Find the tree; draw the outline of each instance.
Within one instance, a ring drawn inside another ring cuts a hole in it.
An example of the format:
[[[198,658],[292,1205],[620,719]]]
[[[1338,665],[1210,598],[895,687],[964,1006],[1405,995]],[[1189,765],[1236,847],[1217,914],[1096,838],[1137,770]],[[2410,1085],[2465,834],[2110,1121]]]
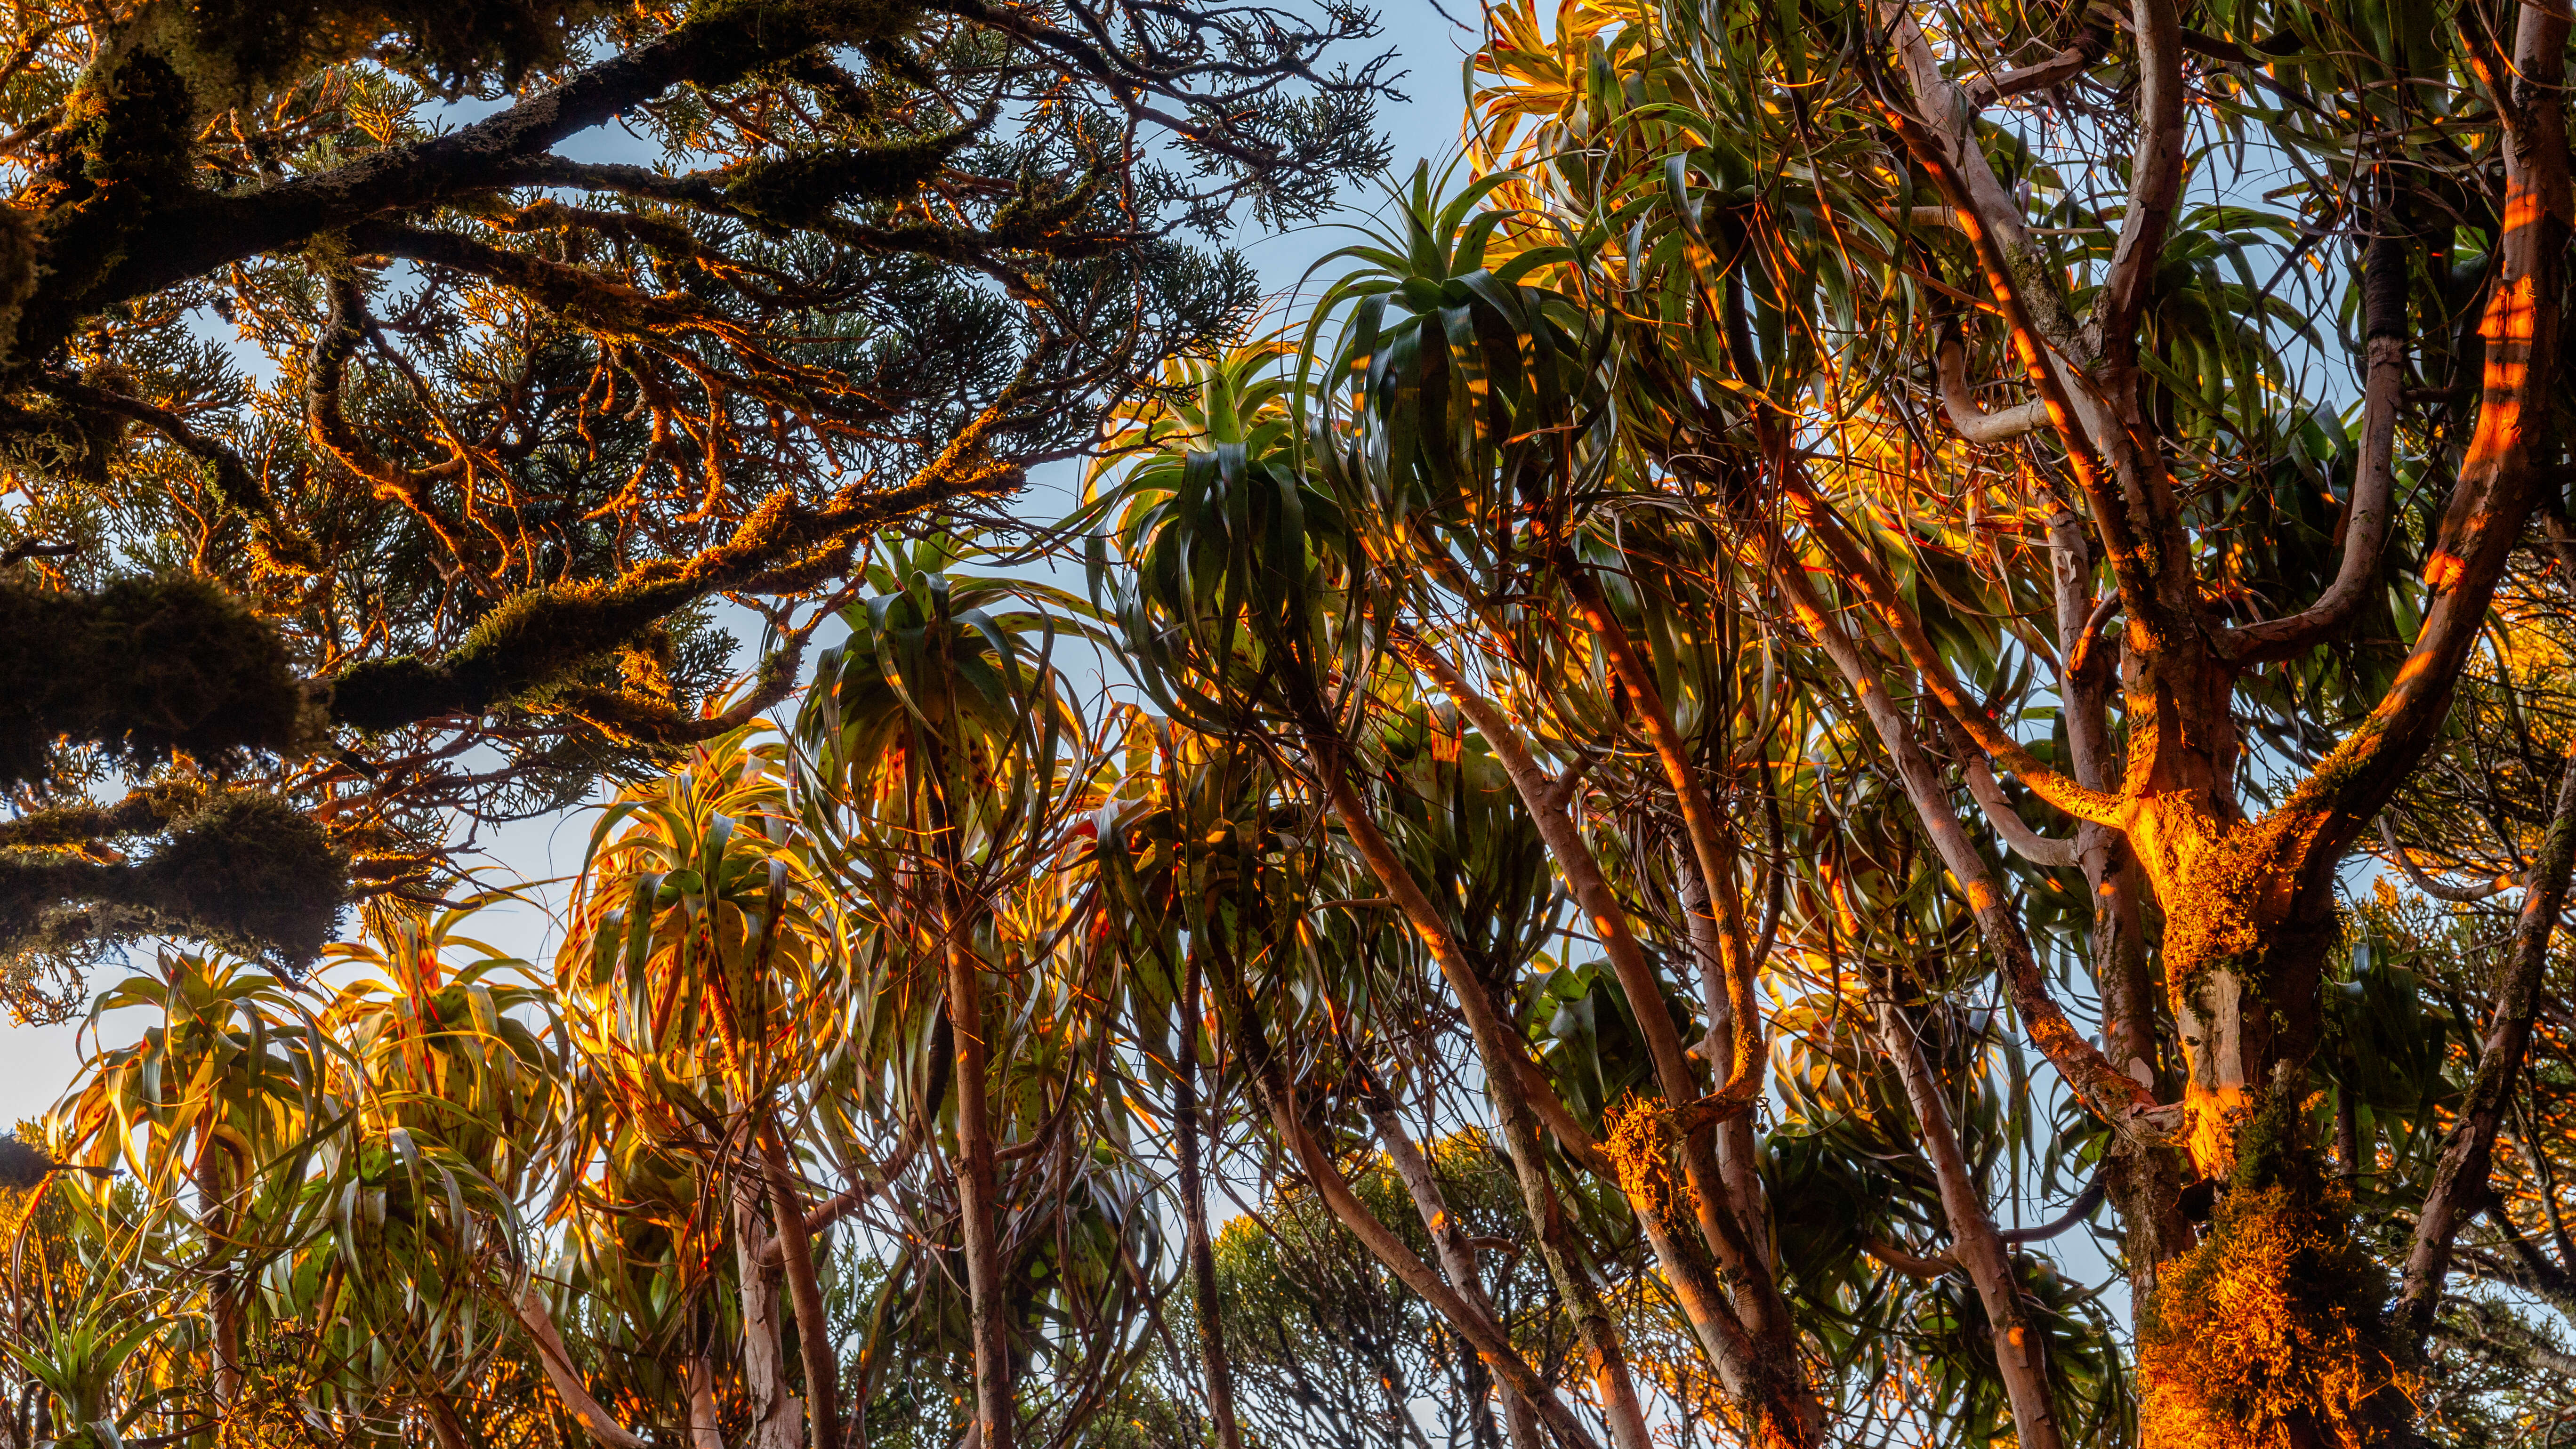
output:
[[[1178,722],[1276,765],[1308,829],[1333,831],[1356,882],[1338,903],[1400,912],[1401,934],[1359,926],[1367,958],[1414,945],[1410,991],[1390,1002],[1373,974],[1319,983],[1271,962],[1294,936],[1283,920],[1234,926],[1263,971],[1290,1002],[1352,1002],[1361,1066],[1264,1043],[1250,995],[1227,1005],[1280,1143],[1337,1218],[1567,1439],[1582,1433],[1480,1304],[1472,1252],[1425,1260],[1337,1178],[1330,1134],[1301,1122],[1315,1096],[1368,1095],[1368,1031],[1411,1060],[1425,1014],[1460,1029],[1522,1195],[1522,1233],[1581,1332],[1585,1399],[1617,1443],[1642,1442],[1653,1384],[1718,1381],[1732,1434],[1752,1444],[1820,1442],[1896,1364],[1938,1364],[1949,1385],[1931,1412],[1981,1433],[2001,1404],[2093,1423],[2124,1414],[2115,1359],[2062,1283],[2026,1294],[2015,1247],[2052,1233],[2003,1229],[1986,1206],[1994,1154],[2033,1131],[2028,1108],[1995,1101],[1992,1073],[1937,1074],[1910,1049],[1912,992],[1955,975],[1958,914],[1913,905],[1931,885],[1899,834],[1866,871],[1851,868],[1848,838],[1887,827],[1853,799],[1870,781],[1849,729],[1813,706],[1811,668],[1739,627],[1705,536],[1641,515],[1563,555],[1525,504],[1547,476],[1606,493],[1621,455],[1593,366],[1600,329],[1573,297],[1527,280],[1557,252],[1490,267],[1496,177],[1443,202],[1420,175],[1385,238],[1358,247],[1291,355],[1313,372],[1265,373],[1266,352],[1199,370],[1196,406],[1139,415],[1128,438],[1139,458],[1100,480],[1110,538],[1094,566],[1139,677]],[[1797,1133],[1755,1122],[1770,1063],[1765,985],[1801,1003],[1815,1035],[1868,1023],[1861,1061],[1904,1065],[1895,1105],[1845,1094]],[[1690,1348],[1642,1361],[1612,1305],[1637,1279],[1603,1271],[1602,1232],[1640,1232]],[[1857,1109],[1883,1115],[1864,1153],[1916,1163],[1858,1195],[1809,1170],[1820,1128]],[[1896,1251],[1927,1283],[1856,1263],[1909,1221],[1946,1224],[1970,1246],[1936,1264]],[[1932,920],[1882,955],[1840,925],[1847,910],[1882,918],[1902,903]],[[1936,1303],[1963,1264],[1978,1288],[1973,1316]],[[1911,1320],[1945,1317],[1980,1329],[1916,1334]],[[1415,1201],[1426,1226],[1450,1217],[1429,1190]],[[1605,1193],[1618,1205],[1597,1221],[1571,1207]]]
[[[1379,154],[1368,124],[1383,59],[1350,69],[1327,54],[1372,32],[1369,14],[1332,0],[1310,12],[1071,3],[300,4],[283,7],[137,3],[18,6],[0,65],[0,123],[14,180],[0,253],[0,375],[11,476],[24,501],[6,527],[9,710],[0,776],[19,810],[4,830],[9,1001],[22,1016],[68,1008],[84,964],[137,931],[198,936],[294,969],[310,962],[347,899],[424,894],[465,824],[547,810],[756,715],[794,682],[799,649],[864,536],[924,512],[972,510],[1012,493],[1029,464],[1082,451],[1095,414],[1169,355],[1226,339],[1255,300],[1242,262],[1189,241],[1312,214]],[[712,720],[696,708],[733,670],[706,606],[720,596],[761,609],[769,627],[756,687]],[[658,165],[580,159],[601,127],[642,139]],[[81,791],[121,769],[139,788],[103,809]]]
[[[1591,6],[1549,32],[1526,6],[1500,12],[1478,119],[1493,164],[1521,166],[1508,199],[1543,217],[1528,245],[1578,244],[1550,277],[1598,304],[1625,446],[1642,465],[1611,476],[1700,523],[1731,557],[1742,607],[1830,663],[1836,707],[1873,736],[1982,933],[2024,1029],[2104,1128],[2139,1322],[2148,1443],[2291,1443],[2400,1433],[2410,1362],[2484,1151],[2469,1140],[2431,1190],[2417,1238],[2428,1258],[2391,1319],[2383,1270],[2360,1249],[2305,1112],[2340,941],[2336,891],[2347,857],[2445,731],[2461,677],[2517,551],[2557,536],[2559,344],[2567,218],[2563,21],[2533,12],[2428,6],[2373,22],[2298,4],[2191,17],[2151,0],[2107,16],[1885,5],[1847,11],[1839,50],[1759,9]],[[2101,1039],[2089,1042],[2060,1009],[1969,803],[2029,862],[2082,875]],[[1530,473],[1527,506],[1556,529],[1520,556],[1556,575],[1609,521],[1563,467]],[[2362,397],[2350,433],[2315,410],[2305,368],[2333,346],[2280,291],[2287,282],[2343,318]],[[2525,944],[2538,960],[2565,893],[2564,843],[2528,854]],[[2242,145],[2259,138],[2306,178],[2294,213],[2254,206]],[[2289,1307],[2260,1344],[2228,1306],[2267,1292]],[[2526,1034],[2504,1030],[2479,1068],[2500,1083],[2518,1073]],[[2054,738],[2027,743],[2012,725],[2044,709]],[[2073,837],[2042,834],[2019,811],[2062,816]],[[2220,200],[2186,204],[2195,167]],[[2030,804],[2005,797],[1987,772],[2011,774]],[[2218,1198],[2205,1229],[2186,1204]]]

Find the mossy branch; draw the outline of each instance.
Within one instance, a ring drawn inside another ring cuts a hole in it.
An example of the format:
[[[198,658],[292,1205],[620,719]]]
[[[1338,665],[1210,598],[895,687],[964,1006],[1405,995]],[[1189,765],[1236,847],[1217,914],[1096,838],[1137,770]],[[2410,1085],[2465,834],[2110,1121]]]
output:
[[[199,940],[298,971],[311,964],[327,941],[348,898],[347,860],[320,825],[275,796],[239,789],[223,792],[177,826],[161,849],[137,864],[103,864],[70,856],[0,854],[0,954],[69,954],[102,940],[154,932]]]
[[[308,699],[275,632],[230,594],[200,578],[123,579],[93,593],[50,592],[15,584],[0,584],[0,675],[13,683],[0,705],[0,787],[46,779],[57,740],[64,737],[97,744],[119,764],[148,768],[183,752],[206,766],[221,768],[254,753],[292,753],[302,741]]]
[[[711,594],[773,582],[781,572],[943,500],[1013,492],[1025,478],[1020,468],[994,461],[973,447],[982,434],[970,428],[947,454],[900,487],[875,491],[853,485],[817,508],[780,489],[740,525],[731,539],[686,561],[661,560],[639,566],[617,580],[559,585],[519,593],[487,614],[457,649],[437,661],[408,656],[362,662],[339,673],[330,709],[334,722],[368,730],[388,730],[431,719],[480,713],[570,684],[577,670],[618,648],[674,611]],[[648,734],[672,726],[632,700],[610,709],[603,694],[575,700],[600,706],[609,721]]]
[[[718,87],[822,45],[860,45],[905,31],[921,13],[912,0],[831,0],[789,5],[756,0],[698,6],[692,18],[657,39],[587,69],[499,114],[441,136],[375,151],[331,170],[228,195],[183,188],[137,200],[80,241],[77,275],[63,271],[61,237],[50,237],[58,284],[30,301],[17,355],[43,356],[84,317],[113,304],[376,217],[437,206],[493,190],[508,167],[684,83]],[[100,92],[91,117],[74,107],[65,128],[158,115],[171,132],[165,145],[118,149],[182,163],[192,147],[192,117],[216,97],[195,95],[168,63],[145,49],[115,76],[140,67],[167,80],[149,106],[132,102],[139,82]]]
[[[192,781],[180,781],[134,790],[114,806],[78,805],[35,810],[0,825],[0,850],[54,850],[85,851],[106,841],[157,833],[202,808],[208,795],[204,787]]]

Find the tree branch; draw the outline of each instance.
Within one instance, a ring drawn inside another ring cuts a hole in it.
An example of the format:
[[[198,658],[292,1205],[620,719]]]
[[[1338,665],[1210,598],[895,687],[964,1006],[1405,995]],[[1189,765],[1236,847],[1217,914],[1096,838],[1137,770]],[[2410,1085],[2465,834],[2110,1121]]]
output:
[[[2487,1195],[2495,1135],[2522,1073],[2551,940],[2568,893],[2571,867],[2576,867],[2576,752],[2569,753],[2550,825],[2527,878],[2529,886],[2514,932],[2512,954],[2496,990],[2488,1026],[2466,1098],[2444,1142],[2435,1174],[2419,1216],[2394,1317],[2419,1345],[2431,1326],[2449,1265],[2452,1241],[2463,1221]]]
[[[2051,868],[2071,868],[2079,863],[2079,848],[2077,840],[2042,837],[2025,824],[2003,795],[1983,755],[1974,753],[1964,760],[1961,768],[1973,797],[2005,843],[2032,863]]]
[[[2090,328],[2104,356],[2125,369],[2133,363],[2137,332],[2175,213],[2185,170],[2185,89],[2181,73],[2183,49],[2175,0],[2133,0],[2132,23],[2137,49],[2139,146],[2131,161],[2131,188],[2114,254],[2098,294]]]
[[[2485,345],[2481,404],[2458,476],[2422,572],[2429,599],[2413,646],[2385,697],[2285,800],[2279,811],[2316,822],[2306,865],[2309,888],[2321,889],[2347,847],[2396,790],[2402,776],[2428,750],[2449,711],[2461,669],[2486,619],[2497,583],[2540,496],[2540,472],[2556,448],[2553,408],[2560,361],[2567,240],[2576,200],[2571,200],[2566,114],[2562,97],[2570,23],[2564,14],[2524,5],[2519,12],[2511,74],[2485,75],[2507,130],[2502,150],[2507,180],[2496,275],[2478,331]]]
[[[2005,1384],[2019,1443],[2035,1449],[2057,1449],[2063,1442],[2050,1392],[2041,1340],[2030,1332],[2009,1258],[1962,1153],[1945,1100],[1922,1052],[1920,1041],[1896,1002],[1881,991],[1876,1003],[1883,1047],[1897,1068],[1939,1188],[1943,1214],[1953,1241],[1949,1256],[1966,1268],[1986,1312],[1996,1365]]]
[[[532,1276],[515,1293],[506,1295],[512,1311],[535,1344],[540,1367],[572,1420],[599,1449],[649,1449],[647,1442],[619,1423],[587,1389],[551,1316],[550,1311]]]
[[[2088,20],[2079,27],[2072,43],[2048,58],[2032,65],[1972,78],[1961,88],[1969,105],[1980,109],[1997,101],[2069,81],[2106,55],[2113,37],[2111,29]]]
[[[2049,425],[2051,412],[2045,400],[2036,400],[1991,413],[1981,408],[1970,392],[1966,378],[1965,349],[1955,322],[1943,326],[1937,345],[1937,363],[1944,410],[1955,431],[1970,442],[1989,445],[2004,443]]]
[[[1823,607],[1799,568],[1771,568],[1801,625],[1816,639],[1859,698],[1937,852],[1965,895],[1982,936],[2002,967],[2011,997],[2028,1033],[2090,1111],[2126,1138],[2157,1142],[2169,1137],[2178,1108],[2159,1105],[2151,1090],[2115,1068],[2076,1028],[2053,999],[2018,918],[2011,911],[1990,869],[1962,827],[1917,739],[1855,643]]]
[[[2348,623],[2375,592],[2393,517],[2396,415],[2405,385],[2407,365],[2405,256],[2399,238],[2384,233],[2388,222],[2382,219],[2383,234],[2373,238],[2366,253],[2363,283],[2367,354],[2361,448],[2344,529],[2343,550],[2335,579],[2311,606],[2295,615],[2224,631],[2216,639],[2221,656],[2239,667],[2288,659],[2328,637]]]
[[[712,6],[662,36],[576,74],[557,87],[446,135],[380,150],[318,175],[294,178],[238,195],[193,194],[135,230],[136,246],[84,297],[63,299],[74,315],[156,291],[230,263],[297,246],[319,234],[399,211],[416,210],[490,191],[502,184],[508,167],[684,83],[719,86],[823,43],[862,43],[909,12],[902,6]],[[834,16],[859,22],[835,26],[822,21]]]

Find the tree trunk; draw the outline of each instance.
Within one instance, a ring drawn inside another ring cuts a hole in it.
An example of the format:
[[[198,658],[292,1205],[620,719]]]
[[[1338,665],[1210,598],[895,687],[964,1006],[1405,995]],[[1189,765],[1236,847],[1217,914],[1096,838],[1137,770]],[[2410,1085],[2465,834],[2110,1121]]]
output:
[[[1674,1209],[1673,1196],[1626,1172],[1618,1178],[1672,1283],[1696,1338],[1743,1411],[1788,1444],[1812,1443],[1823,1433],[1823,1408],[1798,1364],[1790,1316],[1763,1253],[1745,1225],[1763,1220],[1757,1179],[1750,1183],[1751,1202],[1739,1201],[1715,1158],[1707,1125],[1685,1128],[1680,1145],[1702,1235],[1735,1284],[1732,1306],[1693,1246],[1676,1237],[1664,1220]],[[1758,1017],[1739,970],[1718,965],[1707,972],[1705,989],[1729,1011],[1729,1062],[1722,1085],[1705,1100],[1697,1098],[1651,968],[1619,902],[1557,793],[1516,728],[1435,650],[1400,639],[1408,657],[1429,674],[1492,746],[1579,906],[1593,924],[1648,1037],[1669,1111],[1741,1114],[1760,1089],[1762,1052]],[[1334,777],[1326,785],[1356,844],[1438,961],[1466,1008],[1490,1084],[1508,1071],[1518,1094],[1518,1061],[1496,1059],[1518,1049],[1499,1040],[1500,1027],[1476,1025],[1492,1008],[1465,1002],[1483,990],[1421,890],[1365,819],[1353,820],[1363,806],[1345,783]],[[1702,891],[1686,893],[1683,904],[1703,966],[1726,961],[1718,920]],[[1661,711],[1661,700],[1648,687],[1640,709]],[[1517,1166],[1524,1149],[1514,1140],[1508,1144]],[[1711,844],[1711,853],[1725,862],[1724,846]],[[1685,864],[1686,883],[1700,872]]]
[[[953,901],[944,924],[947,1008],[955,1043],[957,1117],[960,1160],[956,1169],[969,1294],[976,1393],[976,1416],[984,1449],[1012,1449],[1016,1423],[1009,1364],[1000,1252],[996,1165],[989,1116],[987,1053],[978,964],[959,939],[966,926]]]
[[[590,1393],[554,1321],[550,1310],[532,1277],[523,1283],[509,1304],[536,1348],[539,1364],[565,1409],[585,1436],[600,1449],[649,1449],[644,1440],[616,1420]]]
[[[720,1430],[719,1410],[715,1395],[715,1368],[703,1342],[694,1349],[686,1366],[685,1374],[688,1399],[688,1449],[726,1449]]]
[[[2005,1383],[2020,1449],[2062,1449],[2063,1439],[2049,1392],[2042,1345],[2032,1336],[2008,1255],[1967,1167],[1951,1122],[1948,1104],[1924,1057],[1916,1033],[1892,998],[1877,1002],[1883,1045],[1902,1079],[1921,1134],[1925,1154],[1933,1166],[1952,1239],[1952,1253],[1967,1270],[1986,1310],[1997,1369]]]
[[[1195,1319],[1205,1385],[1219,1449],[1243,1449],[1221,1319],[1216,1270],[1207,1218],[1202,1178],[1198,1087],[1199,1041],[1204,1023],[1201,968],[1196,951],[1185,953],[1177,1054],[1174,1109],[1177,1129],[1180,1186]]]
[[[799,1349],[806,1380],[806,1412],[812,1449],[837,1449],[839,1424],[837,1409],[838,1347],[833,1338],[820,1291],[804,1206],[778,1133],[773,1127],[758,1130],[755,1148],[766,1183],[796,1321]]]
[[[1648,1449],[1651,1441],[1619,1338],[1596,1287],[1570,1246],[1559,1200],[1547,1176],[1546,1159],[1503,1034],[1504,1028],[1484,987],[1417,881],[1376,827],[1341,764],[1346,751],[1337,737],[1323,736],[1310,721],[1306,743],[1326,798],[1366,863],[1395,900],[1444,973],[1467,1018],[1486,1072],[1486,1085],[1504,1129],[1506,1146],[1543,1262],[1577,1328],[1616,1449]]]
[[[732,1185],[739,1298],[743,1326],[742,1365],[751,1419],[742,1449],[799,1449],[803,1406],[788,1390],[779,1303],[779,1280],[768,1260],[763,1193],[754,1181],[737,1179]]]
[[[229,1270],[213,1273],[207,1287],[210,1328],[209,1358],[217,1414],[227,1414],[239,1398],[242,1387],[241,1304],[234,1276]],[[227,1253],[232,1213],[230,1176],[224,1164],[229,1150],[210,1130],[202,1133],[195,1168],[201,1220],[209,1254]]]

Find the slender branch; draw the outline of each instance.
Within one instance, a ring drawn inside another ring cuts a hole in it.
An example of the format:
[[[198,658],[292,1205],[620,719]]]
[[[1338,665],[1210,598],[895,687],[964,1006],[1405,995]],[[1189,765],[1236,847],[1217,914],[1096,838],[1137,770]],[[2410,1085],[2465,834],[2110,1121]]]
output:
[[[1977,404],[1967,384],[1965,347],[1955,324],[1946,324],[1936,345],[1937,366],[1944,410],[1954,429],[1969,442],[1992,445],[2007,442],[2051,424],[2049,405],[2041,399],[1990,413]]]
[[[1875,670],[1868,665],[1855,642],[1825,610],[1800,569],[1783,566],[1772,570],[1800,623],[1819,644],[1859,698],[1937,852],[1966,897],[1984,940],[2002,966],[2011,997],[2028,1033],[2091,1112],[2127,1136],[2156,1142],[2169,1135],[2179,1108],[2158,1104],[2151,1090],[2117,1069],[2074,1025],[2053,998],[2019,920],[2010,909],[1992,871],[1962,827],[1927,756]]]
[[[2077,866],[2080,857],[2079,844],[2075,839],[2042,837],[2025,824],[2003,795],[1984,757],[1972,754],[1961,765],[1971,793],[2001,838],[2018,854],[2040,866],[2063,869]]]
[[[2125,368],[2135,353],[2137,328],[2143,316],[2175,213],[2185,172],[2186,92],[2181,72],[2183,51],[2176,0],[2133,0],[2131,22],[2136,41],[2137,109],[2140,135],[2131,163],[2131,188],[2114,253],[2096,301],[2092,329],[2105,358]]]
[[[2003,1243],[2018,1244],[2048,1240],[2063,1234],[2088,1219],[2102,1204],[2107,1194],[2107,1176],[2097,1175],[2060,1217],[2040,1226],[1999,1231],[1998,1238]]]
[[[1336,1219],[1395,1276],[1457,1329],[1499,1379],[1531,1402],[1565,1449],[1598,1449],[1597,1442],[1495,1326],[1480,1317],[1470,1304],[1379,1220],[1359,1198],[1305,1126],[1237,970],[1226,969],[1217,984],[1240,1029],[1242,1048],[1253,1073],[1253,1084],[1298,1165]]]
[[[2487,1195],[2494,1141],[2508,1102],[2521,1077],[2553,934],[2568,892],[2571,867],[2576,867],[2576,752],[2569,753],[2551,823],[2528,876],[2529,888],[2515,927],[2511,955],[2492,1004],[2489,1024],[2466,1098],[2444,1142],[2435,1175],[2418,1218],[2395,1317],[2418,1343],[2430,1329],[2449,1264],[2452,1240],[2467,1217]]]
[[[512,1311],[534,1342],[540,1367],[570,1416],[587,1437],[602,1449],[649,1449],[646,1441],[619,1423],[587,1389],[552,1318],[551,1313],[532,1276],[507,1298]]]
[[[2221,656],[2240,666],[2288,659],[2344,627],[2376,592],[2394,513],[2396,416],[2406,381],[2408,346],[2405,334],[2407,277],[2401,239],[2384,233],[2372,239],[2366,252],[2363,282],[2367,356],[2360,455],[2343,532],[2343,550],[2335,579],[2313,604],[2298,614],[2222,632],[2217,640]]]
[[[2106,56],[2113,37],[2111,29],[2089,20],[2080,26],[2072,43],[2046,59],[2033,64],[1970,79],[1962,88],[1968,104],[1977,108],[2030,91],[2057,85],[2072,79]]]
[[[803,1201],[775,1126],[765,1126],[756,1133],[755,1154],[769,1197],[797,1326],[800,1355],[805,1373],[811,1449],[837,1449],[839,1422],[837,1403],[838,1351],[833,1342],[820,1290]]]
[[[2384,811],[2377,822],[2386,859],[2394,863],[2417,889],[2436,899],[2455,904],[2471,904],[2489,899],[2520,883],[2515,877],[2508,875],[2471,887],[2447,886],[2435,880],[2420,866],[2397,838],[2392,822]]]
[[[1876,1005],[1884,1048],[1898,1069],[1921,1136],[1923,1149],[1933,1168],[1953,1244],[1949,1255],[1966,1268],[1986,1311],[1996,1365],[2005,1383],[2019,1443],[2034,1449],[2056,1449],[2064,1443],[2055,1414],[2041,1340],[2030,1331],[2010,1261],[1965,1160],[1949,1114],[1949,1108],[1923,1054],[1919,1038],[1896,1002],[1882,994]]]
[[[1829,504],[1817,495],[1802,474],[1791,469],[1785,499],[1830,558],[1840,574],[1857,586],[1875,618],[1886,628],[1942,710],[1993,760],[2013,770],[2021,782],[2044,800],[2080,820],[2112,827],[2124,827],[2131,813],[2127,802],[2103,791],[2087,789],[2040,760],[1992,720],[1983,706],[1962,687],[1882,564],[1855,541]],[[1808,590],[1802,575],[1796,582],[1799,590]]]

